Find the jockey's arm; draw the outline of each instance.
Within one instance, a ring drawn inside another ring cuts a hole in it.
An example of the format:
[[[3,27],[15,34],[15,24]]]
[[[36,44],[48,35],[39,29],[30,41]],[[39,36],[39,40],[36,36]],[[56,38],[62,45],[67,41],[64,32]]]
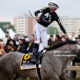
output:
[[[55,19],[63,33],[66,34],[66,31],[61,23],[61,22],[58,15],[57,14],[56,12],[55,17],[56,15]]]
[[[65,35],[66,33],[66,31],[62,24],[61,23],[59,18],[57,21],[60,28]]]
[[[39,22],[40,20],[38,16],[39,13],[45,13],[46,9],[46,8],[47,7],[43,8],[34,12],[36,20],[37,21]]]
[[[39,23],[40,20],[38,16],[39,13],[41,13],[41,10],[37,10],[37,12],[36,10],[34,14],[35,14],[36,21],[38,21]]]
[[[35,11],[34,15],[35,13],[35,16],[39,16],[37,15],[43,11],[40,10],[36,10],[38,11]]]
[[[66,38],[70,40],[70,39],[65,29],[61,23],[60,19],[57,20],[57,21],[60,28],[65,35]]]

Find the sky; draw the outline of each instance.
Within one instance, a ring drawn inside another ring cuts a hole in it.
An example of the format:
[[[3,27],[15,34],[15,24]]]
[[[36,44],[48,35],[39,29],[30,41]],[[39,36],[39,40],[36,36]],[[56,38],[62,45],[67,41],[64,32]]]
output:
[[[37,10],[42,8],[48,6],[47,4],[51,1],[55,2],[53,1],[55,0],[0,0],[0,21],[12,21],[13,17],[16,16],[21,16],[25,14],[25,13],[29,14],[28,10],[29,12],[29,10],[33,13]],[[57,4],[58,2],[59,8],[57,11],[58,15],[61,16],[67,16],[76,17],[80,17],[80,0],[56,0]]]

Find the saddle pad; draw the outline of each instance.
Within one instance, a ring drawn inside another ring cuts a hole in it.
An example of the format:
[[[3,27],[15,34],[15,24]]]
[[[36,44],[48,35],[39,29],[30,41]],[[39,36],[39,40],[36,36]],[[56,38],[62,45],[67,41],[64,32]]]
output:
[[[20,63],[20,70],[27,70],[32,69],[36,69],[36,64],[35,63],[31,63],[30,60],[30,56],[31,55],[27,54],[23,56],[22,57]],[[41,68],[41,64],[39,64],[39,68]]]

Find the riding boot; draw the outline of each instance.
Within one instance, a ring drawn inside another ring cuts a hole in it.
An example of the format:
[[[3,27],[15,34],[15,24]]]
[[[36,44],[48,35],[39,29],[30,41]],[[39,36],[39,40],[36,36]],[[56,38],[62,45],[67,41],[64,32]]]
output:
[[[36,60],[36,64],[39,64],[40,63],[38,55],[40,54],[38,52],[39,48],[39,44],[35,43],[34,45],[33,52],[34,57],[35,55]]]

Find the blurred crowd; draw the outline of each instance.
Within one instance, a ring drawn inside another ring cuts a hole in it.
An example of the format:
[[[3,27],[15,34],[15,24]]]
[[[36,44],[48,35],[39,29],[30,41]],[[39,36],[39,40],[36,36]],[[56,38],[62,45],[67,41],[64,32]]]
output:
[[[21,52],[21,53],[28,53],[28,52],[32,52],[32,48],[34,43],[34,35],[32,35],[28,38],[26,36],[19,36],[19,35],[15,35],[15,37],[13,39],[11,39],[9,32],[6,32],[5,36],[7,39],[6,43],[2,39],[0,39],[0,54],[5,54],[5,53],[15,52],[15,51]],[[29,39],[29,40],[28,40]]]
[[[11,39],[9,32],[6,32],[5,34],[6,40],[7,38],[6,44],[1,38],[0,41],[0,54],[4,54],[17,51],[23,53],[28,53],[33,51],[34,43],[35,39],[33,34],[29,36],[20,36],[17,34],[15,35],[13,39]],[[63,41],[67,39],[65,37],[63,34],[62,36],[56,35],[57,36],[50,35],[48,41],[48,45],[49,47],[54,45],[54,43],[58,41],[63,40]],[[77,36],[77,38],[76,36],[74,40],[76,41],[79,41],[80,43],[80,35]],[[73,40],[73,36],[74,38],[73,34],[71,38]]]

